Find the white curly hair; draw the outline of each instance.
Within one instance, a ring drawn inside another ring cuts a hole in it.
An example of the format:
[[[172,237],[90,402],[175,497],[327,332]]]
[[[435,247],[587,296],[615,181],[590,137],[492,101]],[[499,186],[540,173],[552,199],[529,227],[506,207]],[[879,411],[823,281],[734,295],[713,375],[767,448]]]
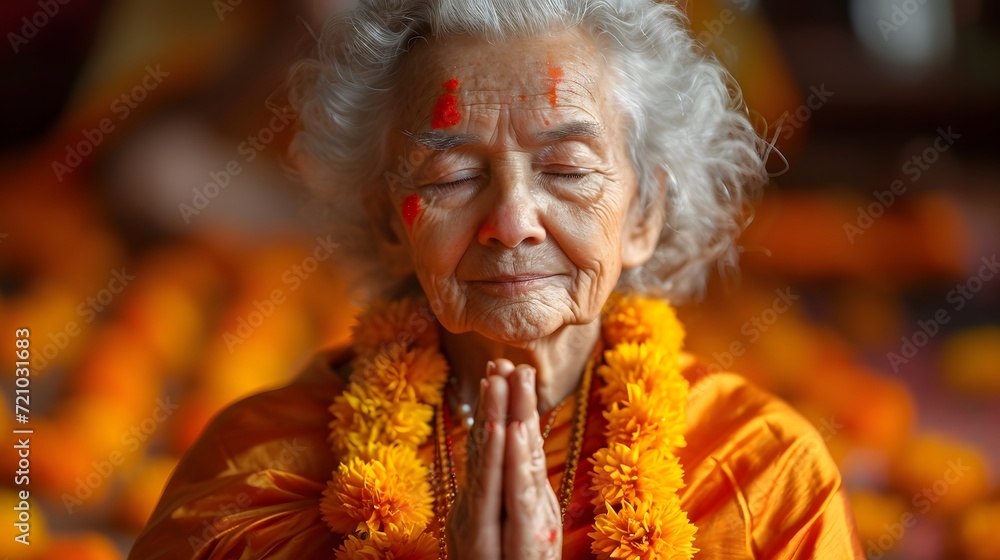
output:
[[[291,71],[289,97],[302,125],[290,148],[304,181],[313,191],[330,200],[335,212],[330,228],[341,245],[344,269],[361,274],[355,283],[366,296],[387,296],[412,282],[412,271],[379,245],[388,226],[370,212],[370,197],[384,195],[396,166],[388,160],[386,142],[398,99],[393,95],[409,49],[420,38],[471,35],[496,44],[512,38],[536,37],[577,26],[591,37],[618,75],[611,81],[616,100],[621,98],[628,125],[629,153],[639,180],[639,199],[644,212],[655,212],[654,204],[665,204],[661,234],[653,257],[645,265],[624,271],[617,289],[664,296],[677,303],[701,295],[713,264],[735,268],[737,254],[736,239],[745,227],[751,206],[767,180],[766,160],[767,145],[753,129],[738,85],[713,55],[700,45],[690,30],[685,12],[673,3],[658,3],[651,0],[361,0],[354,9],[334,15],[323,27],[315,58],[300,61]],[[666,176],[666,198],[660,196],[661,178]]]

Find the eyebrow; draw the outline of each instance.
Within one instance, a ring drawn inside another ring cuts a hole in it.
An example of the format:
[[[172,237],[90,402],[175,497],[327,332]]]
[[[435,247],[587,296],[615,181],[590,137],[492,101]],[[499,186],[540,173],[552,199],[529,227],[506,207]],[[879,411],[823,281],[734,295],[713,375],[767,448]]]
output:
[[[538,143],[545,144],[552,143],[569,138],[597,138],[601,136],[603,132],[603,126],[597,122],[591,121],[572,121],[561,125],[551,130],[546,130],[534,136],[533,140]]]
[[[465,133],[454,134],[438,131],[427,131],[409,135],[408,143],[415,143],[436,151],[445,151],[468,144],[477,142],[481,142],[481,138],[477,135]]]
[[[573,121],[558,126],[551,130],[546,130],[535,135],[532,139],[535,144],[550,144],[569,138],[599,138],[603,132],[603,125],[593,121]],[[464,145],[481,142],[481,138],[477,135],[466,133],[459,133],[455,134],[433,130],[408,135],[408,143],[417,144],[435,151],[447,151]]]

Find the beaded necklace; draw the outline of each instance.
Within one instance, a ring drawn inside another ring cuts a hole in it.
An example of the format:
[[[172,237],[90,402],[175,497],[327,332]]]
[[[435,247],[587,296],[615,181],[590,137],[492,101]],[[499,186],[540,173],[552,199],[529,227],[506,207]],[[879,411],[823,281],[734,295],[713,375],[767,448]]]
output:
[[[387,558],[425,560],[448,557],[444,531],[448,511],[458,490],[450,432],[450,410],[442,398],[450,367],[439,349],[439,335],[425,302],[407,299],[390,302],[377,302],[359,317],[352,342],[355,353],[350,381],[331,406],[330,447],[342,459],[320,500],[320,512],[332,531],[345,536],[335,558]],[[597,390],[604,409],[606,446],[589,458],[595,510],[591,549],[599,559],[622,558],[689,560],[697,550],[692,546],[696,529],[680,506],[677,492],[683,485],[683,471],[673,450],[685,444],[683,434],[688,384],[681,374],[678,359],[684,332],[671,307],[661,300],[614,294],[602,313],[603,361],[600,343],[581,378],[564,474],[557,494],[564,517],[571,498],[587,420],[591,380],[595,372],[601,384]],[[427,466],[417,457],[417,449],[435,432],[434,465]],[[430,523],[436,519],[439,530],[436,536]]]

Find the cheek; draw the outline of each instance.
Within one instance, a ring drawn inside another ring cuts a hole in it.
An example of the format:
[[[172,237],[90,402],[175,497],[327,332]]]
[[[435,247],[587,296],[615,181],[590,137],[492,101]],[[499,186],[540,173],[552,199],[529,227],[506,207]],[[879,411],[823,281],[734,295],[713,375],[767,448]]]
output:
[[[438,208],[432,204],[428,204],[417,195],[409,195],[403,202],[403,220],[407,220],[408,213],[417,213],[409,228],[411,246],[418,275],[422,276],[424,280],[448,278],[453,276],[470,243],[475,240],[475,232],[472,222],[463,212]]]
[[[559,244],[569,259],[582,269],[609,268],[612,262],[620,259],[620,244],[622,225],[622,211],[616,204],[607,204],[612,201],[603,200],[599,203],[583,208],[574,208],[553,216],[551,226],[556,233]]]
[[[412,229],[415,223],[420,217],[424,210],[423,203],[419,195],[413,194],[406,197],[403,202],[401,208],[401,215],[404,222],[408,228]]]

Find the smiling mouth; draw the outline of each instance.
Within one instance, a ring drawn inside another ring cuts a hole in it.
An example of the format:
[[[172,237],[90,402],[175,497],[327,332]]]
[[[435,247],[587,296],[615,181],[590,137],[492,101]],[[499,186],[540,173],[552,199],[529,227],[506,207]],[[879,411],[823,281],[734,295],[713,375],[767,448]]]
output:
[[[549,274],[525,274],[521,275],[511,275],[499,276],[483,279],[477,282],[490,283],[498,284],[527,282],[547,278],[554,275]]]
[[[529,291],[535,287],[544,280],[555,276],[550,274],[522,274],[524,275],[499,276],[487,278],[471,282],[484,291],[499,296],[506,296],[515,295]]]

